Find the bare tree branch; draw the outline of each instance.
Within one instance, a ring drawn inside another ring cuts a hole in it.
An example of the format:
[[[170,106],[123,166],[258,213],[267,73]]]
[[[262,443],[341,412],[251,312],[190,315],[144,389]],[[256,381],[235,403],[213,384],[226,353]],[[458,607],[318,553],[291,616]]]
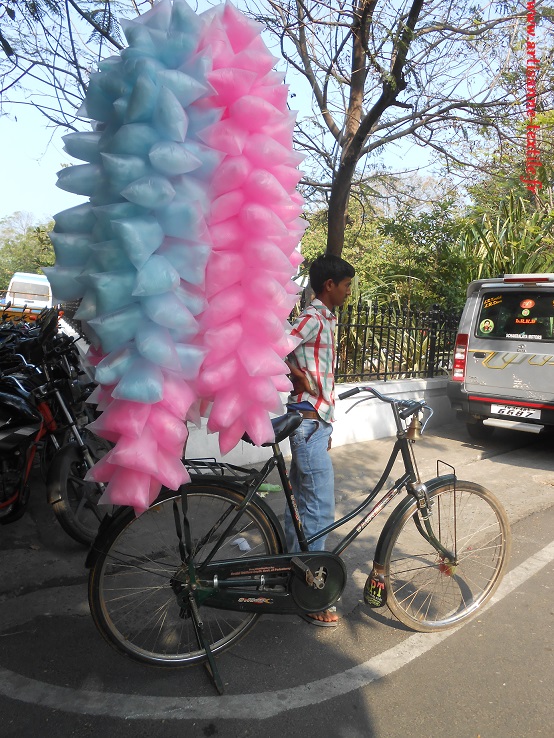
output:
[[[303,166],[308,169],[303,181],[315,195],[321,182],[320,195],[329,202],[327,251],[341,254],[349,196],[376,167],[376,155],[404,139],[421,148],[448,167],[476,164],[471,155],[477,141],[503,140],[516,120],[524,120],[525,29],[527,8],[524,4],[510,1],[499,3],[433,0],[311,0],[249,0],[249,11],[276,36],[289,68],[298,71],[308,83],[317,117],[299,115],[295,140],[309,155]],[[537,0],[534,9],[545,25],[553,23],[547,0]],[[551,95],[552,89],[543,91],[542,104]]]

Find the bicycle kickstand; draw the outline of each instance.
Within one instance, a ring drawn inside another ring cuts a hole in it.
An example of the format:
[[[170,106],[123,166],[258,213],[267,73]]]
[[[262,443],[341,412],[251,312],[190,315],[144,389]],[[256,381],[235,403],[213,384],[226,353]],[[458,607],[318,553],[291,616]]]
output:
[[[190,615],[193,625],[197,642],[200,648],[204,650],[206,654],[207,661],[205,665],[215,687],[221,696],[224,692],[224,687],[213,655],[209,644],[204,634],[204,628],[202,619],[193,592],[189,591],[189,596]],[[188,516],[188,500],[184,490],[181,495],[182,510],[183,514],[182,525],[179,517],[178,506],[174,500],[173,507],[177,536],[179,540],[179,548],[182,561],[189,564],[192,553],[192,541]]]
[[[220,695],[224,695],[224,686],[212,652],[210,646],[205,637],[203,622],[192,592],[189,596],[191,620],[192,620],[198,645],[205,651],[207,659],[205,666],[210,676],[215,687]]]

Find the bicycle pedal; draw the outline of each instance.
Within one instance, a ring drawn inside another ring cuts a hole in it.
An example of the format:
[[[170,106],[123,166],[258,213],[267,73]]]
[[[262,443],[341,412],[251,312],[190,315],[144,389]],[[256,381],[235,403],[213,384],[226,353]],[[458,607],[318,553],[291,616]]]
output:
[[[315,579],[314,575],[310,569],[302,560],[297,557],[292,557],[290,561],[292,571],[303,581],[309,586],[313,586]]]

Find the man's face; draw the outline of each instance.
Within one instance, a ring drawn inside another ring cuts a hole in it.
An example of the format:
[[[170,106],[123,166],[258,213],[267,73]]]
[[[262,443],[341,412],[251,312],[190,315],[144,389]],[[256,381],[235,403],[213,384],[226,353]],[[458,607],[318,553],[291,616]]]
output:
[[[337,284],[331,281],[330,292],[330,296],[333,307],[339,307],[343,305],[346,299],[351,293],[351,289],[352,279],[349,277],[342,280]]]

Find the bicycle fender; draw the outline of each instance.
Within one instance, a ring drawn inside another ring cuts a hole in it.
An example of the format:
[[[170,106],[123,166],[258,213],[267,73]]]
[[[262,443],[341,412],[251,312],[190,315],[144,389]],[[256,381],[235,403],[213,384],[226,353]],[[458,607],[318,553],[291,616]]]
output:
[[[133,508],[126,506],[122,506],[115,509],[112,515],[106,515],[101,523],[95,540],[92,544],[85,562],[85,567],[90,569],[94,566],[98,557],[104,551],[107,541],[112,539],[110,530],[112,525],[120,524],[122,518],[128,517],[130,521],[135,516]],[[281,552],[286,552],[286,547],[283,530],[276,515],[263,499],[255,496],[251,503],[255,505],[268,519],[273,527],[281,548]],[[199,481],[191,483],[191,487],[202,486],[222,487],[222,476],[213,476],[203,475]],[[244,496],[244,490],[241,485],[225,479],[223,486],[228,488]],[[171,491],[164,487],[159,495],[158,500],[168,495],[174,495],[176,491]]]
[[[274,529],[277,538],[280,544],[282,553],[286,551],[286,546],[284,534],[282,527],[276,515],[270,506],[258,495],[255,494],[250,504],[255,505],[262,513],[266,515]],[[213,477],[208,475],[202,475],[199,480],[198,484],[202,486],[206,484],[210,486],[221,486],[223,477],[215,475]],[[224,486],[232,489],[244,497],[244,489],[239,483],[235,483],[231,480],[225,479]],[[193,481],[192,484],[194,485],[197,483]]]
[[[55,454],[49,466],[46,480],[47,500],[50,504],[54,504],[62,499],[61,490],[61,480],[64,475],[63,471],[66,466],[81,458],[81,452],[78,446],[73,443],[68,443],[60,448]]]
[[[382,530],[375,550],[374,559],[374,567],[382,567],[384,564],[384,553],[391,535],[399,521],[406,512],[415,502],[415,498],[411,495],[407,495],[395,508],[387,520]],[[448,474],[428,480],[424,483],[429,493],[432,492],[447,484],[455,483],[456,478],[455,474]]]

